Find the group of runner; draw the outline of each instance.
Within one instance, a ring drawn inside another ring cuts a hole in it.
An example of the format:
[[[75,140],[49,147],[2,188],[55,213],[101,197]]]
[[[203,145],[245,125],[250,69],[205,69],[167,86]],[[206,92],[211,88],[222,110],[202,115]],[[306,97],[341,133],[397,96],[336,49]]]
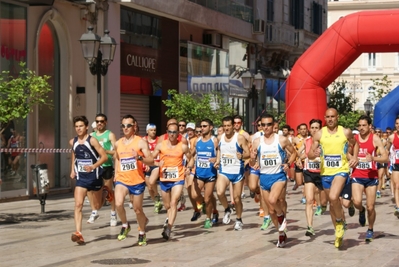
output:
[[[146,245],[146,227],[149,221],[143,210],[143,198],[146,185],[154,204],[154,209],[158,214],[163,206],[167,213],[161,236],[166,240],[170,239],[177,212],[185,209],[183,188],[185,187],[194,210],[192,221],[198,220],[202,211],[205,215],[204,228],[209,229],[219,221],[217,198],[224,209],[223,224],[230,224],[233,208],[236,214],[234,230],[242,230],[244,226],[242,218],[243,207],[242,198],[244,183],[248,186],[252,197],[260,204],[261,215],[264,219],[260,230],[266,230],[272,222],[278,231],[277,248],[286,245],[287,210],[286,193],[290,167],[295,164],[295,178],[297,186],[304,184],[305,209],[307,224],[306,236],[316,235],[313,226],[313,214],[321,216],[330,202],[330,213],[335,231],[335,247],[341,246],[346,227],[343,206],[349,208],[350,216],[354,214],[353,206],[359,210],[359,224],[365,226],[367,213],[368,228],[366,232],[366,241],[371,241],[374,236],[373,227],[376,215],[374,205],[377,192],[379,168],[388,162],[390,153],[392,174],[391,185],[396,202],[395,216],[399,216],[399,140],[396,132],[388,136],[386,141],[372,131],[371,118],[363,114],[358,121],[358,134],[354,135],[351,130],[338,125],[338,112],[330,107],[325,114],[325,127],[319,119],[312,119],[308,125],[304,123],[298,126],[298,136],[292,138],[286,126],[280,135],[278,124],[272,115],[264,113],[257,123],[258,131],[252,135],[242,130],[243,119],[239,116],[223,118],[216,138],[213,134],[214,126],[212,120],[204,119],[197,124],[171,119],[167,122],[167,132],[163,135],[156,137],[156,124],[147,124],[145,137],[139,137],[137,120],[131,115],[124,116],[121,123],[124,136],[116,141],[115,135],[106,129],[107,117],[103,114],[96,115],[96,132],[89,134],[87,118],[81,115],[73,120],[77,136],[69,142],[73,148],[71,178],[76,179],[75,196],[75,222],[76,230],[72,235],[71,240],[84,245],[82,233],[82,209],[85,196],[89,197],[92,213],[87,223],[93,223],[98,217],[98,210],[107,199],[111,204],[111,226],[117,226],[117,214],[122,225],[118,240],[125,240],[131,230],[124,207],[125,198],[128,194],[139,225],[138,246]],[[226,191],[229,186],[232,205],[227,200]],[[362,203],[362,193],[366,193],[366,208]],[[312,211],[315,199],[317,203],[316,212]],[[399,130],[399,117],[394,124]],[[158,192],[158,180],[161,191],[161,197]],[[178,201],[182,202],[178,209]]]

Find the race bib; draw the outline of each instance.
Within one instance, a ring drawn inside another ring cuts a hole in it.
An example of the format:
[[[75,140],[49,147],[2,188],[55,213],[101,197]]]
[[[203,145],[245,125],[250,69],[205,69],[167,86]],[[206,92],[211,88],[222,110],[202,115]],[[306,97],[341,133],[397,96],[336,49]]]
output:
[[[77,159],[77,164],[78,172],[86,173],[86,169],[85,171],[84,167],[87,166],[93,165],[92,159]]]
[[[364,170],[371,169],[372,167],[372,162],[367,162],[365,158],[359,158],[359,161],[357,166],[355,167],[358,169],[360,169]]]
[[[308,169],[317,170],[321,169],[320,168],[320,162],[310,161],[308,163]]]
[[[234,155],[228,154],[223,154],[221,158],[221,161],[222,165],[226,166],[227,165],[231,165],[235,164],[235,160]]]
[[[340,155],[325,155],[324,158],[324,162],[326,167],[331,168],[338,168],[342,167],[342,156]]]
[[[131,158],[122,158],[120,161],[120,170],[123,171],[127,171],[136,170],[137,168],[137,163],[135,158],[133,157],[129,157]]]
[[[163,169],[163,178],[166,179],[174,179],[179,178],[179,176],[178,167],[168,167]]]
[[[277,155],[275,154],[265,154],[267,155],[262,155],[262,159],[261,157],[262,162],[265,167],[272,167],[277,166],[278,162],[277,164]]]
[[[211,167],[211,163],[209,162],[209,158],[203,157],[197,157],[197,167],[200,168],[209,168]]]

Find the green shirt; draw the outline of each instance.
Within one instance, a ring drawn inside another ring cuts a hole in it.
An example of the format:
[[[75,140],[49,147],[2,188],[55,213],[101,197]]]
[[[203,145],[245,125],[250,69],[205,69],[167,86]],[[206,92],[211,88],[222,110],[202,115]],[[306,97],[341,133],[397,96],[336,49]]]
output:
[[[101,146],[106,150],[113,150],[112,144],[109,138],[109,136],[111,132],[110,130],[106,130],[105,132],[100,135],[97,134],[97,132],[95,132],[91,135],[96,138]],[[106,167],[113,166],[113,159],[112,155],[108,154],[107,153],[108,160],[101,166]]]

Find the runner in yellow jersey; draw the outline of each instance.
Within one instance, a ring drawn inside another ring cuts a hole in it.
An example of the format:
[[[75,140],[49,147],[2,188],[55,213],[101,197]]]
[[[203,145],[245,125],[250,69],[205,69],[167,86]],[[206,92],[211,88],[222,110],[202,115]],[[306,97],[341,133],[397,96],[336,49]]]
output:
[[[320,156],[321,162],[321,167],[320,174],[322,178],[322,183],[330,202],[330,212],[335,228],[335,247],[340,248],[345,231],[343,216],[343,209],[340,200],[340,195],[343,188],[349,181],[349,169],[355,167],[358,162],[358,157],[359,147],[357,142],[353,135],[351,130],[338,125],[338,114],[337,110],[333,108],[328,108],[325,114],[326,125],[313,136],[313,143],[308,154],[308,159],[313,160]],[[346,156],[350,145],[353,149],[353,155],[349,161]]]

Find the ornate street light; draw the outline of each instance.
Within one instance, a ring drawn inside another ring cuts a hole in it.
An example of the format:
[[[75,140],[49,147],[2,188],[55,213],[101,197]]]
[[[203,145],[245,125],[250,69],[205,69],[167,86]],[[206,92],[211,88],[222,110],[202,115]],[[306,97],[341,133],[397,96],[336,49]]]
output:
[[[367,99],[364,104],[364,110],[365,110],[367,115],[370,116],[370,112],[371,113],[373,109],[373,105],[371,101],[368,99]]]
[[[104,36],[100,38],[100,37],[93,32],[93,28],[94,27],[90,26],[87,33],[82,34],[80,41],[84,58],[85,58],[89,65],[90,71],[92,74],[97,76],[97,113],[101,113],[101,75],[105,76],[107,72],[109,66],[113,61],[117,43],[116,45],[115,39],[109,36],[109,31],[107,30],[104,31]]]

